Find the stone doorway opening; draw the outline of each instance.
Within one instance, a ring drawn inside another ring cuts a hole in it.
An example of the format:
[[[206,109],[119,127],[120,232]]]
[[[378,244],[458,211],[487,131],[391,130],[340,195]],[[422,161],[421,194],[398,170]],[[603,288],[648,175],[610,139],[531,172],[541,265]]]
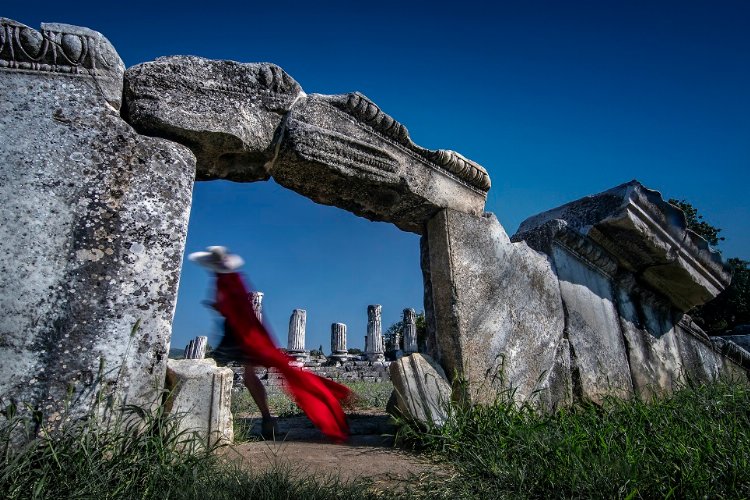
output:
[[[327,356],[331,353],[331,330],[333,322],[347,324],[347,347],[365,350],[365,337],[367,330],[367,307],[372,304],[382,305],[382,331],[401,319],[405,308],[423,310],[423,281],[420,266],[419,235],[399,230],[392,224],[371,222],[339,208],[318,204],[270,180],[266,182],[240,183],[224,181],[196,182],[171,339],[171,349],[175,352],[197,336],[208,336],[209,344],[215,346],[220,340],[220,319],[201,302],[210,299],[212,283],[204,270],[187,260],[187,254],[218,243],[243,256],[246,262],[242,270],[254,291],[263,291],[263,320],[271,329],[281,347],[287,347],[289,318],[295,309],[306,310],[305,350],[322,349]]]

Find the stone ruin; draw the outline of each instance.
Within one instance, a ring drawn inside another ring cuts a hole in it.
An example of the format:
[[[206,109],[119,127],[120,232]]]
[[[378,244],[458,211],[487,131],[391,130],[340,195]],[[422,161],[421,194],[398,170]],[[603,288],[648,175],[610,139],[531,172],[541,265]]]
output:
[[[491,180],[483,167],[450,150],[428,150],[413,143],[406,128],[362,94],[307,95],[293,78],[273,63],[246,64],[189,57],[165,57],[126,69],[107,38],[87,28],[49,23],[36,30],[9,19],[0,19],[0,251],[2,266],[0,277],[0,397],[4,406],[14,402],[39,411],[48,425],[89,415],[95,402],[158,404],[165,383],[169,342],[194,181],[226,179],[238,182],[273,180],[311,199],[421,235],[428,354],[456,385],[453,396],[477,403],[492,402],[501,392],[548,407],[584,400],[662,394],[687,381],[708,381],[724,375],[747,380],[748,354],[739,348],[715,345],[684,313],[718,294],[730,281],[719,257],[686,226],[683,214],[635,181],[528,219],[511,240],[494,215],[483,211]],[[382,333],[374,322],[368,334],[368,356],[382,356]],[[409,374],[423,371],[406,356],[390,367]]]

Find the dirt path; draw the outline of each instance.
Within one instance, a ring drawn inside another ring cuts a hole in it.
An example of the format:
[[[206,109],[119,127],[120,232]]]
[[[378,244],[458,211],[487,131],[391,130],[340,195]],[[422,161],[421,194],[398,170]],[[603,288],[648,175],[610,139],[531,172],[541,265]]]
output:
[[[371,481],[374,487],[397,487],[401,481],[413,481],[435,474],[448,474],[447,470],[430,463],[423,457],[392,447],[395,429],[385,413],[348,414],[352,433],[350,440],[345,444],[332,444],[318,431],[306,417],[302,416],[279,419],[279,429],[283,437],[275,441],[252,440],[222,450],[226,457],[258,472],[270,470],[276,467],[291,467],[297,474],[309,474],[324,478],[336,477],[345,482],[363,479]],[[252,425],[250,433],[259,436],[259,419],[246,419]]]

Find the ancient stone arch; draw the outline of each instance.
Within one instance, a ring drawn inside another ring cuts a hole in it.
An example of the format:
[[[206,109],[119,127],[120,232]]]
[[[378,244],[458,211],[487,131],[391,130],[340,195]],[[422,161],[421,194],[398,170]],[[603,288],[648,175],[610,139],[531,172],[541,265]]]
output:
[[[39,410],[51,424],[85,414],[100,401],[146,404],[155,401],[163,387],[167,352],[194,180],[219,178],[245,182],[273,179],[311,199],[420,234],[430,352],[472,402],[488,402],[510,388],[518,400],[533,399],[548,407],[586,399],[669,391],[681,379],[712,380],[722,373],[746,374],[737,363],[748,365],[745,354],[722,355],[683,312],[719,293],[730,279],[719,259],[701,239],[686,229],[684,217],[657,194],[634,181],[528,220],[512,242],[493,214],[483,212],[490,181],[486,169],[452,151],[423,149],[412,142],[405,128],[362,94],[307,95],[293,78],[273,64],[246,64],[189,57],[165,57],[127,70],[106,37],[83,27],[44,23],[39,31],[5,18],[0,22],[0,236],[0,396],[3,407],[17,401]]]

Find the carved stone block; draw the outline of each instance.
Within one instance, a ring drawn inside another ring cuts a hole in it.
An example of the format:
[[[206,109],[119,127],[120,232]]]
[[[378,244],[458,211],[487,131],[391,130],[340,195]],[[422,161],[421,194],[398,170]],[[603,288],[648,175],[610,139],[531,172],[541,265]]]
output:
[[[169,412],[180,416],[180,430],[197,433],[209,446],[218,441],[231,443],[234,437],[233,430],[233,416],[231,410],[231,393],[233,382],[233,371],[225,367],[218,367],[213,359],[203,359],[169,360],[166,378],[166,388],[170,391],[166,405]]]
[[[133,66],[125,74],[125,118],[140,132],[174,140],[190,147],[197,157],[197,180],[222,179],[247,182],[269,179],[268,171],[275,154],[274,137],[284,116],[302,92],[296,81],[275,64],[252,64],[212,60],[191,56],[172,56]]]
[[[405,127],[386,114],[369,99],[358,93],[328,96],[314,94],[300,99],[289,114],[278,158],[271,174],[278,183],[321,203],[341,207],[371,220],[388,221],[407,231],[422,233],[424,224],[443,207],[477,215],[482,213],[490,181],[484,168],[454,152],[445,150],[432,151],[419,147],[412,142]]]
[[[514,240],[527,240],[533,247],[532,236],[526,237],[548,223],[561,220],[568,228],[586,237],[603,248],[615,261],[618,266],[642,278],[648,285],[663,294],[679,310],[686,311],[715,297],[729,284],[730,276],[724,267],[719,253],[712,250],[702,238],[687,228],[684,215],[679,209],[664,201],[659,193],[646,188],[635,180],[599,194],[586,197],[530,218],[522,223]]]
[[[450,379],[463,378],[467,384],[465,397],[474,402],[491,403],[500,395],[510,392],[520,401],[537,398],[545,404],[553,406],[570,398],[570,371],[555,369],[570,365],[569,360],[561,359],[569,350],[559,347],[563,341],[564,314],[557,277],[547,257],[531,249],[525,243],[513,244],[493,214],[477,217],[445,209],[432,219],[427,226],[428,270],[435,322],[434,331],[428,327],[428,346],[430,353],[445,369]],[[548,393],[561,387],[559,394]]]

